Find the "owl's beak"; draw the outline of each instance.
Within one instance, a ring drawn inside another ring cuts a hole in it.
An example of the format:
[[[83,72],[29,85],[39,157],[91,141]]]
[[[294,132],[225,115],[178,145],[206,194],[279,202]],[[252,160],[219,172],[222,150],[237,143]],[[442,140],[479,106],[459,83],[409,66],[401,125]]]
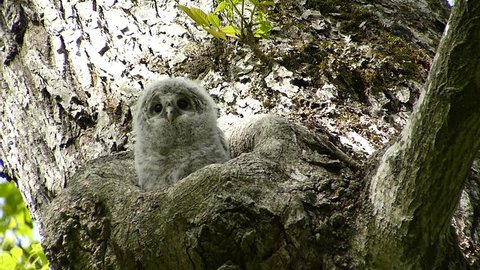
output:
[[[175,109],[174,108],[170,107],[170,106],[166,108],[166,117],[169,123],[172,124],[172,123],[175,119],[176,118],[176,114],[174,110]]]
[[[167,112],[167,119],[170,124],[173,122],[174,118],[173,113],[169,112]]]

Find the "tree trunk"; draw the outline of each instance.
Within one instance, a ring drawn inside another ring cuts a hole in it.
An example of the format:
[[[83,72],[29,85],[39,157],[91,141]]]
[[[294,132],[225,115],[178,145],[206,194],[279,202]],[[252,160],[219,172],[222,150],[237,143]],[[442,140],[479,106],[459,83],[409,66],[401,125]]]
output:
[[[449,224],[479,143],[478,116],[478,58],[478,4],[466,0],[459,2],[427,83],[426,91],[415,113],[399,139],[384,155],[374,155],[369,164],[378,164],[373,171],[361,161],[375,148],[379,149],[402,128],[421,89],[449,12],[442,0],[424,0],[401,3],[392,0],[364,1],[284,1],[277,3],[270,17],[276,27],[270,40],[259,41],[258,46],[270,61],[255,58],[255,54],[238,44],[212,40],[175,7],[176,1],[113,1],[2,1],[0,16],[1,51],[0,80],[1,86],[0,155],[12,180],[16,181],[35,219],[40,223],[44,238],[43,244],[54,269],[346,269],[444,267],[448,261],[462,269],[476,263],[478,249],[469,251],[459,244]],[[234,116],[246,117],[246,121],[229,129],[229,141],[234,157],[225,164],[207,166],[164,191],[144,192],[137,187],[131,151],[134,140],[131,127],[131,111],[137,97],[147,81],[160,75],[199,78],[219,104],[225,123],[236,122]],[[478,211],[474,212],[467,229],[455,228],[471,244],[478,235]],[[474,174],[470,192],[465,193],[472,209],[479,209]],[[266,112],[273,112],[302,123],[307,129],[278,116],[250,116]],[[201,1],[197,5],[207,11],[213,3]]]

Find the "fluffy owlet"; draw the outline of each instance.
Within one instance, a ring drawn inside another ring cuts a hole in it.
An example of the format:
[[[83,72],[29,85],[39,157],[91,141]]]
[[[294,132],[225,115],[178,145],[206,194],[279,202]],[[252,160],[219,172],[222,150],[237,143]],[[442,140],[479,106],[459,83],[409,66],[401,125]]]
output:
[[[192,81],[181,78],[173,78],[156,82],[148,86],[139,99],[134,117],[134,129],[136,133],[135,156],[135,165],[140,187],[147,190],[167,187],[197,170],[207,165],[215,163],[223,163],[229,159],[229,154],[222,131],[217,127],[217,111],[215,103],[208,93],[199,85]]]

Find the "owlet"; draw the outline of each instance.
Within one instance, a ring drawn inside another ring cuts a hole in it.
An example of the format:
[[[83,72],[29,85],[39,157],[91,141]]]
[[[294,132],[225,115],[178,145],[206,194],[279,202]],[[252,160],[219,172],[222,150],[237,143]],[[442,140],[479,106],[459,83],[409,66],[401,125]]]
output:
[[[195,171],[207,165],[215,163],[223,163],[229,159],[229,152],[225,142],[223,132],[217,127],[217,108],[212,98],[200,85],[189,80],[181,78],[172,78],[153,83],[149,85],[139,99],[134,117],[134,128],[136,132],[135,155],[135,165],[140,187],[146,190],[165,188]]]

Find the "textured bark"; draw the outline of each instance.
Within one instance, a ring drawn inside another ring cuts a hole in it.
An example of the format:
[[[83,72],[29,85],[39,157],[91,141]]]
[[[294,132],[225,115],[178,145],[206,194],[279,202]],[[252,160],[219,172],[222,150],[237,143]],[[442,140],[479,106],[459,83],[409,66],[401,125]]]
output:
[[[212,41],[175,8],[175,1],[1,1],[0,24],[0,85],[0,158],[5,161],[7,173],[17,183],[34,217],[41,225],[49,258],[56,269],[362,269],[372,265],[386,268],[411,267],[425,264],[442,267],[446,259],[459,265],[464,262],[449,223],[477,142],[472,140],[466,155],[454,143],[470,138],[467,122],[453,116],[469,112],[473,125],[478,112],[473,85],[478,82],[465,56],[453,54],[454,62],[438,64],[429,82],[429,90],[446,83],[444,95],[436,95],[445,104],[433,102],[431,110],[417,115],[434,121],[420,133],[438,138],[435,143],[415,145],[419,158],[429,159],[429,164],[415,158],[396,156],[411,166],[397,166],[382,180],[383,164],[369,187],[368,167],[362,170],[361,160],[365,153],[355,152],[353,159],[334,145],[346,141],[345,146],[351,146],[354,132],[369,135],[370,143],[378,148],[401,127],[421,88],[449,13],[442,0],[393,1],[282,1],[272,17],[277,27],[269,40],[260,42],[258,47],[270,57],[268,66],[261,63],[250,50],[232,43]],[[131,131],[131,109],[145,82],[160,75],[198,77],[218,102],[223,115],[247,116],[264,112],[274,112],[302,122],[312,130],[328,132],[325,137],[278,117],[258,117],[233,130],[230,137],[235,158],[225,164],[209,166],[191,175],[166,191],[142,192],[137,187],[130,153],[135,138]],[[469,224],[456,230],[474,244],[478,236],[478,178],[473,175],[461,206],[473,209],[473,216],[459,215],[458,223]],[[439,166],[443,171],[411,186],[407,180],[396,189],[395,173],[422,171],[426,173]],[[419,210],[404,218],[389,194],[400,200],[412,199],[411,207]],[[435,118],[436,107],[448,104],[452,117],[444,116],[444,127],[434,127],[442,118]],[[457,91],[469,89],[470,85],[456,85],[467,75],[472,76],[470,93],[464,96]],[[210,1],[179,1],[211,9]],[[381,161],[391,160],[396,151],[390,150]],[[436,82],[435,75],[445,68],[448,72]],[[458,179],[440,185],[443,176]],[[403,134],[416,134],[411,123]],[[403,235],[412,232],[419,244]],[[475,262],[479,254],[473,251],[469,263]],[[451,68],[461,70],[463,75],[457,78]],[[464,23],[463,31],[472,31],[469,23]],[[464,46],[451,43],[455,52]],[[404,258],[414,253],[411,261]]]
[[[52,263],[58,268],[69,268],[82,269],[94,266],[101,269],[217,269],[221,267],[239,267],[243,269],[311,269],[321,266],[326,269],[351,265],[353,258],[349,251],[348,236],[352,234],[351,226],[356,209],[355,197],[362,185],[353,181],[350,169],[342,164],[321,138],[279,117],[271,116],[258,116],[242,125],[238,136],[231,137],[229,141],[239,156],[222,165],[211,165],[196,172],[163,192],[144,192],[132,183],[136,181],[131,154],[122,154],[98,159],[88,163],[72,180],[72,185],[52,202],[45,219],[44,226],[46,238],[43,244],[51,255]]]
[[[372,180],[369,197],[373,205],[374,220],[371,227],[378,237],[372,243],[373,266],[378,269],[395,265],[402,269],[435,268],[461,268],[460,252],[453,247],[456,240],[451,231],[451,220],[458,202],[471,165],[480,146],[480,76],[480,66],[477,60],[480,56],[480,33],[476,30],[480,25],[480,3],[476,1],[460,1],[456,6],[440,46],[426,85],[426,90],[399,140],[387,150]]]

